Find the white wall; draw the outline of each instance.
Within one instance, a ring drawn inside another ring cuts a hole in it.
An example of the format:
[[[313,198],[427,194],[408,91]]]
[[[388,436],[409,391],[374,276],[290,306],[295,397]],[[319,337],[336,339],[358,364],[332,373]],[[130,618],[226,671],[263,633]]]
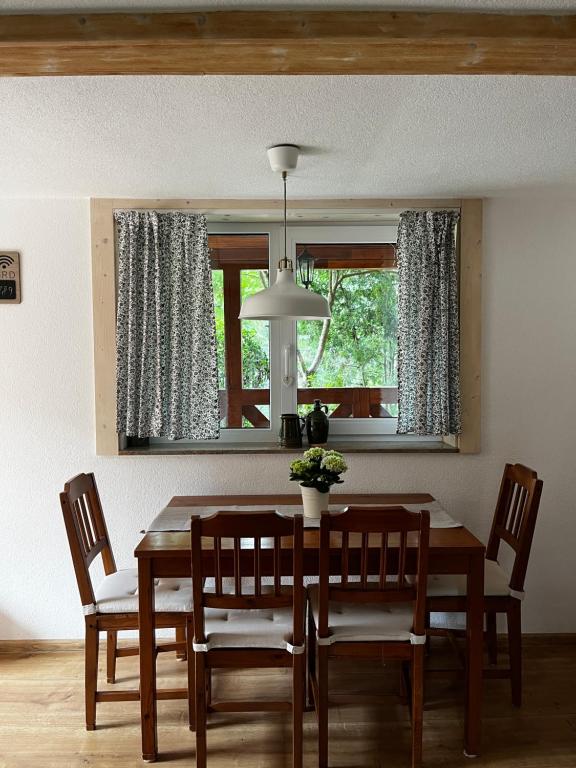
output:
[[[65,480],[79,471],[95,470],[119,566],[130,565],[140,531],[173,494],[192,493],[294,491],[287,479],[287,457],[240,456],[96,458],[94,451],[89,223],[88,200],[0,200],[0,248],[22,251],[23,304],[0,306],[0,638],[80,638],[83,623],[57,496]],[[544,493],[527,584],[525,630],[541,632],[576,631],[575,574],[572,555],[576,549],[576,480],[573,433],[576,428],[576,248],[574,203],[551,198],[535,200],[495,199],[486,205],[484,307],[484,384],[483,453],[477,456],[353,455],[345,486],[349,491],[428,490],[481,537],[487,537],[502,465],[506,460],[521,461],[536,468],[544,481]]]

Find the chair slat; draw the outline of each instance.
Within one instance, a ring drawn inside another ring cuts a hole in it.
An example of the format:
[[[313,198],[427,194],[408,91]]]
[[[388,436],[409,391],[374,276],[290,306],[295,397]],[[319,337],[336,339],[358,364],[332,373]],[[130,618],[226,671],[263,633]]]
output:
[[[274,538],[274,582],[275,594],[278,595],[281,589],[281,539],[279,535]]]
[[[222,594],[222,581],[221,558],[221,542],[219,538],[213,537],[214,572],[215,592],[218,596]]]
[[[239,597],[242,593],[242,575],[240,565],[240,553],[241,549],[239,537],[234,537],[234,574],[235,594]]]
[[[361,583],[363,587],[366,587],[368,580],[368,538],[369,534],[366,532],[362,532],[361,555],[361,562],[360,571]]]
[[[260,537],[255,537],[254,542],[254,590],[256,595],[259,596],[261,595],[261,577],[260,554],[261,542]]]
[[[90,549],[89,543],[85,527],[85,523],[81,506],[77,498],[72,504],[73,512],[78,534],[84,557],[86,557]]]
[[[400,534],[400,538],[398,562],[398,586],[400,587],[404,585],[406,572],[406,558],[407,536],[407,532],[403,529]]]
[[[381,532],[381,542],[379,560],[379,585],[381,589],[384,589],[386,583],[387,573],[388,536],[386,532]]]
[[[518,538],[519,534],[522,524],[524,516],[525,505],[527,496],[527,489],[520,487],[520,491],[518,508],[518,512],[513,530],[512,531],[513,535]]]
[[[349,535],[348,531],[342,531],[342,569],[341,580],[343,584],[348,584],[349,564]]]
[[[85,495],[81,495],[78,500],[78,504],[80,508],[84,524],[85,531],[89,547],[90,550],[98,540],[94,532],[90,515],[86,503],[86,499]]]
[[[509,515],[506,527],[507,530],[514,535],[514,531],[516,524],[516,520],[518,512],[518,508],[520,496],[520,486],[514,483],[511,498],[511,502],[509,511]]]

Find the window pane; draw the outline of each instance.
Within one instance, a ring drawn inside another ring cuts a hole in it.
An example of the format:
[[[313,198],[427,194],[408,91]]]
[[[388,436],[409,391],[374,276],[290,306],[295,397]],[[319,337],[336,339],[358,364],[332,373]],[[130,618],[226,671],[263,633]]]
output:
[[[256,428],[269,428],[269,334],[268,323],[239,320],[238,316],[242,300],[248,295],[268,286],[269,247],[267,234],[242,235],[225,233],[208,235],[213,276],[220,395],[221,427],[225,429]]]
[[[250,394],[250,402],[244,410],[242,428],[269,428],[270,412],[269,408],[270,392],[270,367],[269,360],[270,338],[269,322],[252,320],[241,320],[242,373],[242,387],[246,390],[253,390]],[[241,301],[247,296],[268,287],[268,269],[242,269],[241,274]],[[254,390],[262,390],[261,395]]]
[[[328,405],[333,418],[397,416],[397,273],[393,268],[357,268],[348,253],[348,260],[342,259],[337,268],[316,268],[311,289],[325,296],[331,304],[332,318],[327,321],[301,321],[297,322],[299,407],[299,413],[307,413],[314,398],[319,398]],[[363,265],[367,261],[358,259]]]

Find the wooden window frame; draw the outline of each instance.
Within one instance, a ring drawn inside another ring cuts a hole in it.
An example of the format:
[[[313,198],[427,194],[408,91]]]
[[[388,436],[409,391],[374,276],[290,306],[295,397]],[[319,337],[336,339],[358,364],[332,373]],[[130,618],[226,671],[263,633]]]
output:
[[[101,455],[118,455],[123,447],[116,429],[116,267],[113,211],[120,208],[189,210],[223,217],[235,215],[271,212],[278,213],[282,202],[275,200],[210,200],[202,199],[154,200],[94,198],[90,200],[91,210],[93,311],[94,342],[96,454]],[[335,217],[338,211],[372,213],[375,217],[397,213],[408,208],[458,208],[461,214],[459,230],[460,272],[460,345],[462,420],[461,436],[444,438],[444,442],[464,453],[479,453],[481,445],[481,307],[482,227],[483,200],[466,198],[462,199],[391,199],[305,200],[291,201],[289,208],[304,211],[311,220],[317,212],[319,220],[326,212]]]

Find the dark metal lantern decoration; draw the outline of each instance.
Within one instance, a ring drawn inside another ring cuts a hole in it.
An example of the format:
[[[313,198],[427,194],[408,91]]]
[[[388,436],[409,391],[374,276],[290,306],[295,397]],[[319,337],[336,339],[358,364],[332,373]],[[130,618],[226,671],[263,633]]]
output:
[[[315,261],[313,257],[306,248],[305,248],[297,258],[298,269],[301,283],[307,289],[312,285],[314,273]]]

